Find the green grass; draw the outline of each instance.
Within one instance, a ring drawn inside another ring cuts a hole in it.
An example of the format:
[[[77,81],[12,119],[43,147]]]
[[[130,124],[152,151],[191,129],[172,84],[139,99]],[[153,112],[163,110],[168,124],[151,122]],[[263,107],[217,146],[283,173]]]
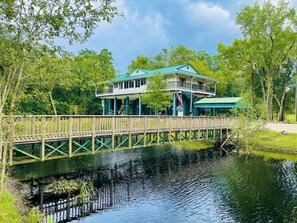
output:
[[[297,134],[291,133],[285,135],[281,133],[266,130],[256,131],[251,140],[251,144],[249,149],[241,150],[241,153],[246,154],[254,154],[263,157],[267,159],[271,159],[288,160],[297,161]]]
[[[198,150],[210,148],[214,147],[214,141],[208,140],[210,141],[191,141],[175,142],[170,144],[174,147],[175,146],[176,146],[188,149],[196,149]]]
[[[290,160],[296,162],[297,162],[297,158],[296,154],[289,154],[277,152],[267,151],[253,149],[253,150],[248,151],[252,154],[256,154],[255,155],[264,157],[264,159],[269,159],[286,160]]]
[[[285,135],[281,133],[265,130],[263,130],[256,133],[252,138],[252,147],[256,149],[269,149],[287,152],[297,153],[297,134],[291,133]]]
[[[290,121],[290,123],[296,123],[296,118],[295,114],[289,114],[285,116],[285,119]]]
[[[22,222],[22,217],[20,213],[18,212],[16,204],[16,200],[6,189],[3,194],[2,200],[0,202],[0,222],[7,223],[17,223]]]
[[[43,220],[44,216],[43,215],[38,209],[39,208],[32,208],[29,213],[25,214],[25,209],[30,208],[21,204],[21,199],[17,196],[19,195],[11,194],[5,187],[4,190],[1,201],[0,202],[0,223],[37,223],[44,222]]]

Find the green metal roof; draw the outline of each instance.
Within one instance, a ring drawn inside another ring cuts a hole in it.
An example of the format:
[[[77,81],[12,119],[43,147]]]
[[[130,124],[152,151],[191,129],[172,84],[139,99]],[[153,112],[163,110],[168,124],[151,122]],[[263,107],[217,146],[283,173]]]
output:
[[[181,65],[173,66],[151,70],[146,70],[138,68],[133,70],[132,72],[124,75],[117,75],[114,81],[116,82],[120,81],[124,81],[142,78],[146,78],[151,77],[159,73],[162,75],[167,75],[175,73],[177,73],[189,76],[194,76],[205,80],[219,82],[216,80],[202,75],[197,71],[189,64],[183,64]],[[196,74],[194,73],[182,70],[181,69],[186,66],[188,66],[195,70],[197,72]],[[138,70],[144,72],[144,74],[136,75],[132,75],[130,74]]]
[[[212,97],[214,98],[204,98],[196,102],[195,103],[195,108],[245,108],[245,106],[241,106],[240,101],[243,99],[240,97],[230,97],[220,98],[216,98]]]

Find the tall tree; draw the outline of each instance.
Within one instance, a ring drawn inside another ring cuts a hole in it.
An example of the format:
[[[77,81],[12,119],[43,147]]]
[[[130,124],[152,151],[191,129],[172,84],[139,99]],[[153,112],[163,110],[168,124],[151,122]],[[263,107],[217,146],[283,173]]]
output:
[[[273,109],[274,83],[277,78],[283,78],[282,75],[283,66],[290,60],[294,60],[296,57],[297,48],[296,43],[297,35],[296,31],[297,25],[296,13],[294,9],[289,7],[287,2],[283,1],[279,2],[278,6],[273,5],[270,1],[267,1],[262,4],[256,3],[252,6],[245,6],[237,16],[236,23],[240,26],[244,39],[242,40],[235,40],[231,46],[226,47],[221,43],[219,46],[219,51],[222,57],[227,58],[229,64],[235,63],[235,64],[239,65],[237,69],[249,77],[253,87],[253,80],[256,74],[257,75],[261,86],[261,92],[266,110],[266,117],[269,121],[273,119]]]
[[[16,99],[20,94],[27,83],[28,77],[36,74],[29,66],[39,59],[39,54],[44,54],[45,48],[49,48],[54,53],[58,48],[55,43],[57,37],[68,39],[70,43],[86,41],[100,22],[104,20],[110,22],[114,17],[119,15],[117,8],[112,4],[114,0],[82,0],[80,1],[72,0],[50,1],[44,0],[4,0],[0,2],[0,49],[4,48],[5,54],[1,59],[1,79],[0,106],[0,118],[8,97],[10,94],[10,114],[13,114]],[[0,199],[3,189],[6,163],[7,143],[3,146],[0,141],[2,164],[1,168]],[[11,132],[12,126],[9,126],[7,132]],[[0,135],[2,141],[2,124]]]
[[[144,94],[142,98],[143,103],[147,105],[149,107],[156,110],[157,111],[162,111],[166,109],[166,107],[170,106],[171,102],[171,101],[170,97],[166,94],[166,88],[167,84],[163,77],[160,73],[156,73],[156,75],[152,77],[148,78],[147,91],[148,92]]]

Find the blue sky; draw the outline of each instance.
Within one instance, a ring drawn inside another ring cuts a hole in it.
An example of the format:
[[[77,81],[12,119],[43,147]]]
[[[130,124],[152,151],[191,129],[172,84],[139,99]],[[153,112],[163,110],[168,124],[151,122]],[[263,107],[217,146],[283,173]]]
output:
[[[74,53],[86,48],[99,52],[103,49],[107,49],[112,52],[116,68],[121,73],[125,73],[128,66],[138,55],[143,55],[153,57],[164,48],[172,46],[184,45],[190,49],[197,50],[204,50],[211,54],[215,54],[217,49],[217,44],[221,41],[227,44],[231,44],[235,38],[241,38],[240,29],[235,23],[235,19],[236,15],[245,4],[253,4],[256,0],[156,0],[117,0],[116,3],[120,11],[124,13],[125,18],[116,18],[111,24],[105,23],[101,23],[95,31],[95,33],[85,44],[65,45],[66,49]],[[296,0],[290,0],[290,6],[297,8]],[[276,4],[279,0],[270,1]],[[262,2],[265,0],[261,0],[257,2]]]

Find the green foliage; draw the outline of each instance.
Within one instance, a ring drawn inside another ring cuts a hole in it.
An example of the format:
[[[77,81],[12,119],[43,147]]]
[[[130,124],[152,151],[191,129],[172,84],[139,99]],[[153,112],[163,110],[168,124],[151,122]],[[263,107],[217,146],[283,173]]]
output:
[[[283,134],[279,132],[270,131],[264,129],[253,135],[250,146],[249,146],[248,150],[242,151],[244,153],[251,153],[256,155],[265,157],[267,159],[273,159],[288,160],[297,161],[296,155],[297,151],[296,147],[297,141],[297,134],[295,133]]]
[[[200,74],[219,80],[219,84],[217,86],[217,96],[221,97],[224,96],[226,97],[239,96],[241,87],[237,87],[242,84],[242,80],[240,79],[235,71],[230,69],[220,58],[216,56],[212,56],[204,51],[197,51],[189,49],[182,45],[176,47],[172,46],[169,49],[165,48],[154,57],[150,58],[146,56],[140,55],[129,65],[128,70],[130,71],[137,68],[140,68],[149,70],[167,67],[167,66],[171,66],[183,64],[191,64]]]
[[[80,187],[80,193],[78,197],[77,196],[78,200],[82,203],[84,203],[88,202],[88,198],[92,196],[93,196],[95,188],[94,187],[92,182],[86,181],[82,181]]]
[[[207,141],[190,141],[180,142],[176,142],[169,144],[173,147],[181,147],[187,149],[201,150],[204,149],[213,148],[215,143],[209,140]]]
[[[111,54],[108,50],[103,50],[99,53],[86,49],[79,53],[79,55],[75,57],[67,57],[59,58],[55,56],[50,57],[46,56],[40,58],[37,67],[37,75],[31,78],[31,83],[26,86],[24,90],[24,94],[20,95],[16,108],[15,113],[26,114],[100,114],[101,108],[100,100],[94,95],[95,85],[114,78],[115,72],[113,65],[113,59]]]
[[[162,75],[157,73],[155,76],[148,78],[147,91],[147,93],[143,94],[142,100],[144,104],[145,104],[149,107],[158,111],[162,111],[166,109],[167,106],[170,106],[171,102],[171,98],[167,95],[166,88],[167,84]]]
[[[237,114],[237,118],[233,120],[232,126],[233,124],[233,130],[235,134],[240,137],[239,140],[239,145],[243,146],[243,147],[247,148],[251,145],[253,137],[258,134],[259,130],[260,131],[264,124],[263,120],[259,119],[256,119],[257,117],[254,110],[246,110],[248,111],[241,112]]]
[[[0,74],[0,114],[6,105],[6,112],[14,112],[17,99],[22,104],[26,103],[25,95],[33,90],[33,95],[30,99],[32,104],[35,100],[42,108],[42,99],[44,94],[48,96],[54,113],[56,114],[55,101],[52,97],[53,88],[58,86],[66,88],[73,84],[77,79],[72,77],[72,73],[69,65],[73,63],[71,60],[60,47],[56,45],[56,38],[62,38],[67,39],[70,43],[75,42],[85,42],[99,23],[104,20],[110,22],[116,16],[121,16],[117,9],[113,4],[113,0],[94,1],[94,0],[71,1],[66,0],[53,2],[42,0],[31,0],[24,2],[19,0],[13,1],[3,0],[0,4]],[[109,79],[110,69],[110,63],[102,58],[95,64],[85,52],[84,58],[88,56],[86,60],[80,57],[79,59],[83,64],[89,62],[84,68],[88,68],[87,72],[91,75],[86,78],[88,87],[94,83],[94,76],[97,72],[91,72],[89,69],[97,69],[100,74],[104,73]],[[102,52],[99,56],[109,58],[108,52]],[[43,108],[42,113],[49,113],[49,108]],[[55,56],[58,52],[62,58]],[[22,112],[27,109],[17,109]],[[97,63],[101,63],[99,67]]]
[[[24,223],[38,223],[43,222],[44,215],[39,211],[37,207],[33,208],[32,208],[30,212],[25,216]]]
[[[55,223],[54,220],[53,215],[49,215],[48,217],[47,215],[46,222],[47,223]]]
[[[72,192],[79,189],[80,187],[80,186],[79,182],[72,180],[58,179],[60,180],[53,180],[47,187],[48,190],[52,193],[57,195]]]
[[[245,86],[250,86],[251,89],[243,88],[244,91],[251,91],[251,100],[254,100],[254,97],[262,98],[262,102],[265,106],[266,118],[270,120],[273,118],[273,97],[277,103],[279,108],[279,117],[284,107],[284,98],[290,85],[290,81],[293,77],[293,70],[296,70],[297,47],[296,43],[297,34],[296,30],[297,22],[296,13],[294,9],[289,7],[287,2],[283,1],[279,2],[278,6],[273,5],[270,1],[266,1],[262,4],[256,3],[252,6],[247,5],[237,14],[236,22],[241,29],[244,38],[243,40],[235,39],[231,46],[225,46],[222,42],[218,46],[219,56],[218,58],[232,70],[237,71],[243,81]]]
[[[15,198],[11,195],[5,190],[2,196],[0,203],[0,222],[13,223],[21,223],[22,221],[22,217],[16,206],[16,202]]]

